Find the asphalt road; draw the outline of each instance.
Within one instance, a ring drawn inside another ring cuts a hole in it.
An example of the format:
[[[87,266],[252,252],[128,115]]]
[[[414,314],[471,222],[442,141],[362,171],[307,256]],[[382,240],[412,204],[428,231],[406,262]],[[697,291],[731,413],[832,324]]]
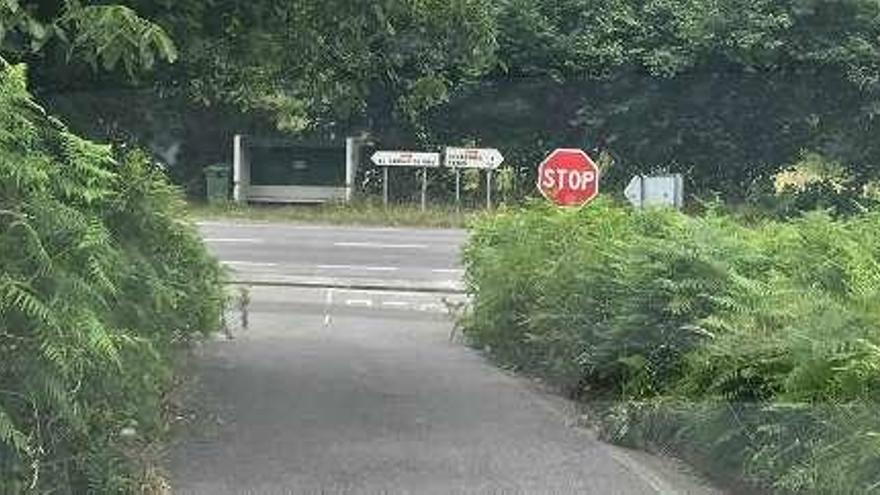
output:
[[[304,493],[327,494],[607,494],[714,493],[671,462],[599,443],[588,430],[575,426],[572,405],[539,391],[527,381],[496,369],[477,353],[449,339],[452,327],[449,309],[462,301],[464,295],[393,290],[252,286],[249,329],[236,330],[234,340],[216,339],[198,350],[188,417],[168,457],[174,494]],[[238,277],[252,277],[251,263],[264,263],[278,272],[258,272],[287,277],[310,277],[327,265],[395,267],[371,278],[389,281],[449,281],[457,266],[457,252],[464,235],[459,231],[385,230],[278,225],[240,226],[212,224],[201,227],[211,248],[225,261],[239,261]],[[362,269],[339,269],[339,277],[358,278]]]
[[[345,228],[308,225],[251,223],[247,224],[233,224],[205,222],[200,227],[207,242],[222,261],[232,270],[236,277],[244,281],[307,284],[321,286],[332,282],[381,287],[451,289],[460,288],[461,270],[458,261],[459,248],[465,237],[461,230],[349,227]]]

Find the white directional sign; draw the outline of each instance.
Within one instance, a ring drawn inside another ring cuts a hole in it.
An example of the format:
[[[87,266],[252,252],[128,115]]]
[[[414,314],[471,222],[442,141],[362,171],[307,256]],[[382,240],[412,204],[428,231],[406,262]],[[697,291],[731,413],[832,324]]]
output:
[[[447,147],[445,154],[445,166],[452,168],[494,169],[503,162],[504,158],[498,150],[493,148],[467,148]]]
[[[376,165],[384,167],[394,166],[407,167],[440,167],[440,154],[435,152],[388,151],[377,151],[372,155],[371,159]]]
[[[623,193],[633,206],[640,208],[646,206],[670,206],[678,208],[683,207],[683,179],[681,174],[671,174],[656,176],[634,176]]]

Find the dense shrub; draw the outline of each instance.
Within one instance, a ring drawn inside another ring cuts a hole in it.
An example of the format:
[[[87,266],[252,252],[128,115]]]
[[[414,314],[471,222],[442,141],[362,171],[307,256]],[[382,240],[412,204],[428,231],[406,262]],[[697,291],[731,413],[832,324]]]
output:
[[[474,297],[470,312],[461,321],[469,340],[505,364],[543,377],[596,406],[603,435],[621,443],[675,450],[714,474],[780,492],[861,493],[880,490],[880,420],[876,407],[880,398],[880,214],[870,213],[839,220],[819,211],[787,221],[753,220],[746,224],[714,208],[698,217],[665,210],[634,211],[601,199],[581,211],[558,211],[539,205],[489,216],[476,223],[465,253],[467,283]]]
[[[182,203],[161,172],[142,153],[131,151],[115,156],[110,148],[79,139],[35,104],[26,90],[24,67],[0,66],[0,492],[116,493],[134,491],[139,478],[138,466],[129,460],[163,432],[162,399],[169,382],[169,356],[174,346],[212,330],[217,325],[222,299],[219,267],[204,249],[194,229],[182,220]]]

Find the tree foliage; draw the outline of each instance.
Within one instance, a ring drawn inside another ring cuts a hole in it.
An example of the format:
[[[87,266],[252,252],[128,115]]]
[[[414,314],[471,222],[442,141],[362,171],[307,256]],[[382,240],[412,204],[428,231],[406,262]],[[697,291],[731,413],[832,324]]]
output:
[[[109,71],[121,64],[129,75],[139,70],[152,68],[157,58],[173,62],[177,57],[176,47],[161,27],[139,16],[131,9],[123,5],[84,4],[78,0],[64,0],[60,2],[45,2],[21,0],[3,0],[0,4],[0,54],[15,60],[29,60],[47,49],[47,44],[56,43],[58,48],[66,51],[68,61],[74,56],[95,68],[99,66]]]
[[[135,2],[140,10],[150,13],[173,33],[181,46],[183,62],[163,83],[202,103],[232,102],[244,109],[268,112],[275,116],[280,128],[293,131],[328,127],[342,131],[356,122],[372,119],[367,125],[388,126],[391,118],[411,122],[420,113],[446,102],[456,87],[482,74],[493,62],[494,49],[493,8],[488,0],[424,1],[390,0],[366,4],[341,0],[324,1],[300,0],[285,3],[217,1],[209,5],[203,2],[187,1],[164,4],[160,2]]]
[[[807,150],[843,163],[863,183],[877,176],[879,151],[873,146],[876,131],[879,7],[872,1],[662,0],[639,2],[624,0],[569,0],[561,2],[513,0],[498,2],[497,68],[483,78],[483,86],[434,115],[431,122],[440,142],[470,137],[503,149],[525,185],[533,183],[534,164],[553,146],[575,146],[610,154],[618,165],[606,185],[617,188],[633,174],[667,170],[684,172],[689,190],[703,196],[716,192],[732,199],[742,199]]]
[[[502,149],[522,191],[530,189],[536,162],[553,146],[577,146],[608,154],[618,165],[608,184],[616,188],[632,174],[664,170],[685,172],[690,192],[744,199],[807,151],[844,164],[861,185],[877,177],[879,150],[875,144],[879,67],[880,9],[872,0],[561,0],[471,0],[441,1],[389,0],[367,4],[346,1],[232,2],[126,0],[117,5],[80,5],[70,0],[54,11],[42,2],[22,2],[16,18],[7,7],[6,32],[4,46],[27,47],[26,41],[54,40],[99,65],[148,66],[155,59],[173,59],[175,52],[163,33],[168,33],[178,48],[178,62],[135,80],[136,88],[152,88],[178,108],[184,100],[201,108],[221,108],[228,125],[191,146],[205,148],[238,131],[326,137],[366,131],[393,145],[487,144]],[[59,67],[60,58],[43,49],[33,60],[35,85],[56,92],[96,89],[125,82],[89,75],[76,66]],[[107,127],[133,125],[101,106],[77,110],[85,121],[107,121]],[[183,158],[186,181],[195,180],[203,163],[188,163],[214,154],[198,149]],[[195,119],[217,119],[217,113],[197,114]],[[236,119],[227,109],[242,111],[246,118]],[[90,39],[77,38],[76,33],[94,33]],[[96,8],[105,15],[82,14]],[[140,128],[126,135],[152,132]]]

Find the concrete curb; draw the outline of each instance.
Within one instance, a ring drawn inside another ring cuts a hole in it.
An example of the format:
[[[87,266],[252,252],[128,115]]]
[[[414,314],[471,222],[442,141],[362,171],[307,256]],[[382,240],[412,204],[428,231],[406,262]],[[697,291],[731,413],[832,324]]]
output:
[[[383,291],[418,292],[429,293],[462,294],[466,292],[464,284],[457,282],[452,283],[440,282],[435,283],[418,281],[396,280],[366,279],[348,279],[286,276],[262,276],[240,275],[230,279],[229,284],[236,285],[313,288],[326,288],[360,290]]]

